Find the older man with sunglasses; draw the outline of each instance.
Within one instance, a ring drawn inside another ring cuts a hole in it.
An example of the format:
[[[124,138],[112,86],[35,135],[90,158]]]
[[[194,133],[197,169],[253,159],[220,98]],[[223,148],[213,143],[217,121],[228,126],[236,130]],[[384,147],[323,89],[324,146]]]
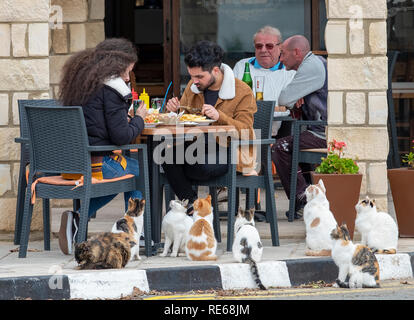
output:
[[[281,92],[291,81],[295,75],[295,71],[287,71],[284,66],[279,60],[280,52],[280,45],[282,41],[282,37],[280,31],[276,28],[269,26],[265,26],[258,31],[253,37],[253,39],[255,50],[255,57],[246,58],[237,62],[233,70],[236,78],[242,79],[244,72],[246,62],[250,63],[250,71],[253,81],[256,76],[264,76],[264,85],[263,100],[267,100],[276,101],[276,105],[278,106],[279,96]],[[280,127],[281,123],[275,120],[272,130],[272,135],[276,136]],[[289,115],[289,110],[288,112],[277,114],[280,115]]]

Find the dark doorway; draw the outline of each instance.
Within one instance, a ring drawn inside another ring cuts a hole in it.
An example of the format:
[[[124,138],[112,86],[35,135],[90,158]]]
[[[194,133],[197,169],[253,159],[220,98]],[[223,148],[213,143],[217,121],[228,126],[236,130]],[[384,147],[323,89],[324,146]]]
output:
[[[163,97],[172,77],[171,62],[171,38],[169,29],[171,25],[171,11],[170,0],[105,0],[105,30],[106,38],[117,37],[124,37],[134,42],[138,50],[138,62],[134,69],[134,74],[131,79],[134,88],[138,93],[142,92],[144,88],[151,98],[156,97]]]

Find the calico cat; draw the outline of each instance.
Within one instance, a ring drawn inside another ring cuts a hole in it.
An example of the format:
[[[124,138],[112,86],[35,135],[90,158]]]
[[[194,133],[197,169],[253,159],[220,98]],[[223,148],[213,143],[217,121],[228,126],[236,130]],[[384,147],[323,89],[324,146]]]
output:
[[[185,252],[186,237],[193,223],[193,218],[187,215],[188,200],[178,201],[180,200],[172,200],[169,205],[171,209],[167,213],[164,217],[162,223],[162,231],[165,236],[165,241],[163,253],[160,256],[166,257],[168,252],[172,244],[173,246],[171,256],[176,258],[179,252]]]
[[[79,265],[77,269],[98,269],[123,268],[128,262],[133,260],[135,256],[139,259],[139,240],[143,224],[143,214],[145,207],[145,200],[134,199],[130,198],[128,204],[128,209],[123,218],[119,219],[114,225],[111,232],[106,232],[81,243],[75,245],[75,258]]]
[[[193,216],[194,222],[187,236],[186,246],[185,247],[186,255],[190,260],[197,261],[217,260],[216,252],[217,244],[212,226],[213,220],[213,209],[211,205],[211,196],[209,195],[204,199],[200,198],[195,201],[193,205],[194,211]]]
[[[330,236],[332,229],[336,227],[337,223],[332,213],[329,208],[329,203],[326,197],[326,190],[321,178],[317,184],[308,186],[305,192],[307,203],[304,208],[304,220],[306,228],[306,243],[307,249],[305,254],[311,256],[327,256],[331,255],[332,242]]]
[[[332,250],[332,257],[339,270],[338,278],[336,280],[336,285],[343,288],[376,288],[380,286],[379,283],[380,278],[379,273],[379,264],[373,252],[366,246],[353,244],[350,238],[349,232],[345,224],[332,229],[331,236],[334,243]],[[345,283],[347,276],[349,276],[349,281]]]
[[[395,254],[397,249],[398,241],[398,227],[394,220],[388,213],[379,211],[378,213],[375,203],[375,200],[370,200],[367,196],[366,199],[359,202],[355,207],[357,212],[357,216],[355,222],[355,227],[361,235],[361,244],[368,246],[374,253],[383,254]]]
[[[254,216],[255,209],[251,209],[248,211],[243,211],[240,207],[239,209],[234,226],[235,234],[232,249],[233,256],[236,261],[244,263],[249,263],[254,280],[260,289],[266,290],[266,288],[261,281],[258,271],[257,264],[261,259],[263,251],[263,246],[260,239],[259,233],[255,227]]]

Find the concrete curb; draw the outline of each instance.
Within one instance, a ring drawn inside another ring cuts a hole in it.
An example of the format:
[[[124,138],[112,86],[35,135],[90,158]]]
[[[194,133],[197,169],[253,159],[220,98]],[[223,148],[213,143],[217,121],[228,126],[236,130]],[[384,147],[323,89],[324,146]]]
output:
[[[192,290],[256,288],[247,264],[232,263],[228,264],[167,268],[152,268],[144,270],[114,270],[79,272],[64,275],[58,274],[45,276],[27,277],[0,278],[0,300],[7,300],[31,298],[35,300],[50,299],[114,299],[129,295],[133,292],[134,287],[145,292],[153,290],[183,292]],[[269,261],[258,263],[258,268],[263,284],[267,287],[290,287],[322,280],[328,283],[334,282],[338,273],[338,269],[331,258],[308,258],[291,260]],[[413,278],[414,262],[414,252],[391,255],[377,255],[380,268],[380,276],[382,280]]]

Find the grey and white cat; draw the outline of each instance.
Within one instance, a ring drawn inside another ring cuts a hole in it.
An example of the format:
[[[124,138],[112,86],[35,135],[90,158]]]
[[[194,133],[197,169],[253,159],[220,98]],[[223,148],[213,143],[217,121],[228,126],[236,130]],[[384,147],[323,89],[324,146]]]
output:
[[[393,218],[386,212],[377,211],[377,208],[375,204],[375,200],[370,200],[367,196],[366,199],[359,202],[355,207],[357,212],[357,216],[355,222],[355,227],[361,235],[361,243],[369,247],[374,253],[385,254],[396,254],[398,243],[398,228]]]
[[[169,250],[172,244],[172,251],[171,256],[176,258],[179,252],[185,253],[185,248],[186,238],[189,231],[193,223],[193,218],[187,215],[188,200],[178,201],[180,200],[172,200],[169,205],[170,209],[164,217],[162,223],[162,232],[164,233],[165,239],[164,249],[160,256],[167,256]]]
[[[379,287],[380,274],[379,273],[379,264],[373,252],[366,246],[360,244],[356,245],[352,242],[346,225],[344,224],[332,230],[331,237],[333,241],[332,254],[332,258],[339,269],[339,273],[335,285],[344,288],[370,288]],[[349,278],[348,282],[345,281]]]
[[[254,217],[254,209],[250,209],[249,211],[244,211],[240,208],[239,208],[234,227],[235,234],[232,249],[233,256],[236,261],[249,264],[251,269],[252,275],[254,280],[260,289],[266,290],[265,286],[263,285],[258,272],[257,264],[261,259],[263,251],[263,246],[258,232],[255,226]]]

